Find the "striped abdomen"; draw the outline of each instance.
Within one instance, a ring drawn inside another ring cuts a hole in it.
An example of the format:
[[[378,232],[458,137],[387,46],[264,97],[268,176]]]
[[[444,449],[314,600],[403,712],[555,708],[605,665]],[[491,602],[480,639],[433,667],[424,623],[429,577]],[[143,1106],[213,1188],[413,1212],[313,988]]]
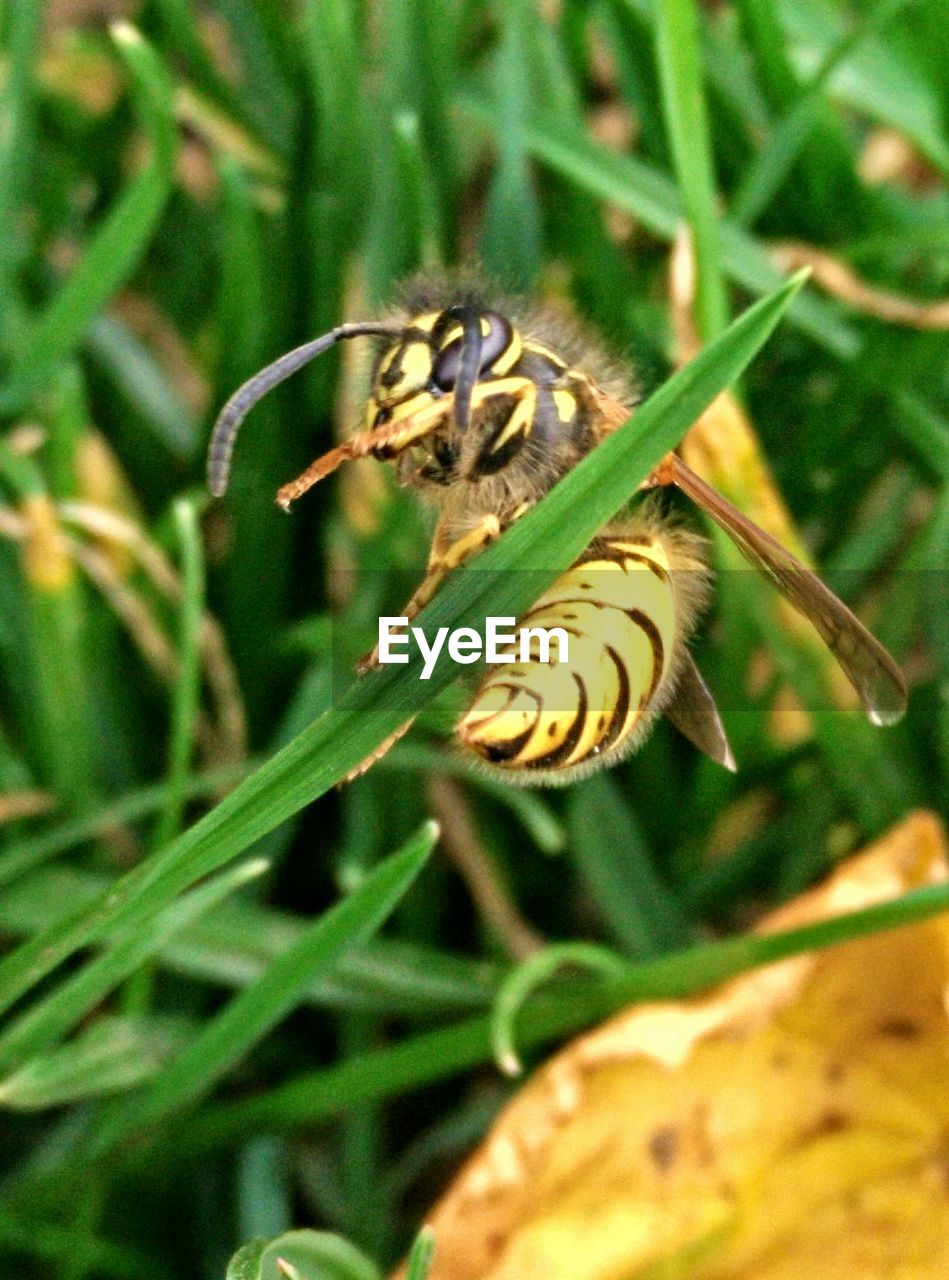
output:
[[[697,555],[697,540],[678,530],[651,531],[601,536],[572,568],[561,576],[519,622],[519,627],[564,629],[569,640],[567,661],[557,662],[557,643],[551,644],[551,662],[539,662],[537,640],[531,643],[531,661],[488,668],[469,709],[457,728],[459,739],[493,765],[526,782],[567,782],[588,769],[625,755],[635,747],[673,691],[679,656],[703,591],[704,567]]]

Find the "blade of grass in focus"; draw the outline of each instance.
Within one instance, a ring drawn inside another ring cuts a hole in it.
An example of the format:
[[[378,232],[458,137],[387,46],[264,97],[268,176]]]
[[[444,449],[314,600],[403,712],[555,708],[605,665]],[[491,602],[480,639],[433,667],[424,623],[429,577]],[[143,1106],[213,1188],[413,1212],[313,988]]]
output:
[[[128,1101],[103,1119],[90,1146],[90,1155],[101,1155],[134,1131],[154,1124],[164,1116],[198,1098],[296,1005],[310,981],[347,949],[367,940],[383,923],[420,872],[438,837],[437,826],[429,821],[406,847],[378,867],[361,887],[307,928],[292,947],[277,957],[256,982],[241,993],[199,1033],[189,1046],[160,1072],[143,1096]]]
[[[11,1064],[26,1061],[47,1049],[64,1036],[112,990],[173,940],[176,934],[190,926],[225,897],[267,869],[267,864],[256,859],[220,875],[181,898],[153,918],[146,927],[136,929],[114,940],[109,950],[92,960],[45,998],[7,1026],[0,1038],[0,1069],[9,1069]]]

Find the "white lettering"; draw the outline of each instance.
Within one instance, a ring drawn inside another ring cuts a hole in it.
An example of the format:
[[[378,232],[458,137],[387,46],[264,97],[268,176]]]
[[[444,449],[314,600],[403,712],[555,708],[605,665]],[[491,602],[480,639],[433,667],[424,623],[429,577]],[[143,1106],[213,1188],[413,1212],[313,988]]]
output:
[[[540,628],[522,628],[519,637],[519,662],[524,663],[535,661],[550,665],[551,659],[550,652],[552,640],[555,636],[558,644],[558,662],[563,663],[568,662],[568,634],[564,628],[556,627],[550,629]],[[537,640],[537,656],[531,654],[532,641]]]
[[[412,634],[424,658],[424,664],[420,679],[425,680],[429,679],[435,666],[439,654],[449,633],[448,626],[438,628],[432,645],[430,646],[421,628],[412,628]]]
[[[380,663],[408,664],[409,658],[408,653],[393,653],[392,645],[407,645],[410,637],[404,633],[393,633],[391,628],[407,626],[408,621],[407,617],[380,617],[378,633],[378,659]]]
[[[486,619],[485,642],[475,628],[463,627],[450,632],[446,625],[437,629],[431,644],[421,628],[409,627],[407,617],[384,616],[379,618],[377,654],[380,664],[406,664],[410,661],[409,654],[402,651],[413,638],[423,658],[420,679],[429,680],[447,641],[448,654],[455,663],[467,666],[484,658],[487,663],[498,665],[510,663],[565,663],[569,661],[569,637],[566,628],[524,628],[514,631],[515,618],[511,617],[490,617]],[[557,642],[557,657],[552,657],[551,650],[555,637]]]
[[[448,649],[450,657],[457,663],[465,665],[476,662],[481,658],[482,646],[482,639],[480,635],[475,629],[464,627],[456,630],[450,636]]]
[[[501,631],[500,627],[513,627],[516,621],[514,617],[491,617],[487,618],[486,646],[485,661],[490,664],[502,664],[516,661],[516,656],[513,649],[506,652],[499,652],[499,644],[515,645],[517,635],[512,631]]]

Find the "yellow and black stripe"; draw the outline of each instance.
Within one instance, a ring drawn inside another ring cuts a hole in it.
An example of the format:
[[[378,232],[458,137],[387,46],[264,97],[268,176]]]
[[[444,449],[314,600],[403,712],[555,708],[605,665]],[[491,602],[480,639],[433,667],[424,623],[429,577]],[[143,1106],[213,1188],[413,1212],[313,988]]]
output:
[[[558,663],[554,644],[549,664],[538,661],[535,646],[530,660],[488,669],[456,731],[460,741],[491,765],[524,782],[566,782],[611,757],[611,762],[633,749],[671,692],[677,652],[690,621],[673,579],[676,541],[657,532],[640,532],[600,537],[566,574],[562,575],[519,621],[519,627],[562,628],[569,637],[569,657]]]

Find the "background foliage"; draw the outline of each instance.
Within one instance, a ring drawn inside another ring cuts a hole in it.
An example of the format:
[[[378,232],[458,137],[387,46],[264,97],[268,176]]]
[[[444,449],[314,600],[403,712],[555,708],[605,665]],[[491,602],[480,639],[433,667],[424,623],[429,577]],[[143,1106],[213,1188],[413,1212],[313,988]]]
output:
[[[484,779],[442,749],[455,702],[449,689],[378,769],[342,792],[327,789],[407,708],[405,679],[340,700],[354,660],[371,646],[377,614],[397,608],[426,554],[425,519],[377,468],[352,469],[285,519],[271,494],[356,417],[361,385],[356,353],[332,353],[260,404],[246,430],[227,504],[207,510],[202,458],[215,408],[242,378],[294,343],[377,308],[413,269],[480,259],[494,276],[574,306],[632,363],[647,393],[664,381],[674,352],[666,285],[670,243],[686,215],[697,247],[697,330],[707,342],[780,276],[767,251],[775,239],[810,242],[879,288],[933,301],[949,282],[948,32],[937,0],[744,0],[698,8],[689,0],[564,0],[561,4],[327,0],[93,5],[15,0],[4,9],[0,151],[0,699],[0,931],[0,1005],[10,1013],[0,1036],[0,1256],[20,1276],[220,1276],[241,1242],[307,1224],[341,1233],[382,1266],[408,1247],[426,1205],[509,1092],[490,1060],[489,1009],[510,967],[545,940],[611,947],[610,978],[556,977],[518,1021],[521,1047],[581,1025],[636,994],[687,991],[766,957],[756,942],[718,943],[919,803],[944,808],[949,774],[945,558],[949,520],[946,342],[940,330],[888,323],[806,288],[742,379],[742,394],[798,528],[830,584],[869,619],[910,676],[909,717],[885,735],[821,712],[814,736],[789,736],[770,714],[778,678],[760,651],[775,617],[768,586],[726,572],[697,653],[722,706],[741,772],[724,774],[661,725],[634,761],[559,793],[523,793]],[[704,390],[746,364],[786,297],[711,353]],[[563,547],[584,519],[576,502],[541,515],[519,550],[568,510]],[[269,761],[196,828],[190,823],[260,760]],[[332,1275],[372,1267],[337,1241]],[[669,393],[665,429],[688,402]],[[471,609],[462,583],[444,608]]]

